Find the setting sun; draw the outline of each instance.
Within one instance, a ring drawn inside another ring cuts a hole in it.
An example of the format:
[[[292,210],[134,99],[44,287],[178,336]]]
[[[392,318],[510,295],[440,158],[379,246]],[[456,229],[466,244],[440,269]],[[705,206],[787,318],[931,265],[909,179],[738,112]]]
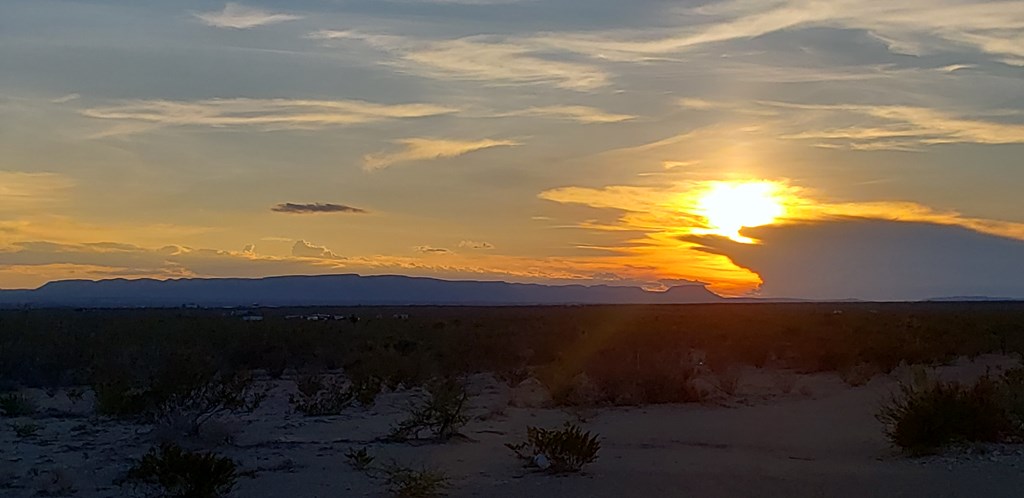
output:
[[[779,187],[775,183],[763,182],[744,182],[740,183],[718,182],[711,185],[708,191],[701,196],[698,202],[698,213],[707,220],[707,232],[728,237],[735,241],[749,244],[755,241],[738,233],[743,228],[755,227],[771,224],[784,214],[786,210],[778,195]]]

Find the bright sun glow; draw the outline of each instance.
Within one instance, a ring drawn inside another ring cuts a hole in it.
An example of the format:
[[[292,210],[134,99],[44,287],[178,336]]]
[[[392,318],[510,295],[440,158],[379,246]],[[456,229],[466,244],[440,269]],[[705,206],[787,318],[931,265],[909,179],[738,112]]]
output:
[[[721,235],[742,243],[755,243],[755,240],[743,236],[739,233],[742,228],[756,227],[771,224],[786,213],[786,209],[780,199],[779,186],[770,182],[716,182],[711,185],[708,191],[698,199],[698,213],[707,220],[708,228],[707,233]]]

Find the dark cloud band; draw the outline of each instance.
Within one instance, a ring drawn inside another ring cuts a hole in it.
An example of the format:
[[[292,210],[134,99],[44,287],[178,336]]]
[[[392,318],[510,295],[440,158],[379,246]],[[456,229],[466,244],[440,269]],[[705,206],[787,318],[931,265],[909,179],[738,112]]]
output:
[[[281,213],[302,214],[335,213],[366,214],[368,211],[363,209],[345,205],[326,203],[308,203],[304,204],[292,203],[280,203],[272,207],[272,211]]]

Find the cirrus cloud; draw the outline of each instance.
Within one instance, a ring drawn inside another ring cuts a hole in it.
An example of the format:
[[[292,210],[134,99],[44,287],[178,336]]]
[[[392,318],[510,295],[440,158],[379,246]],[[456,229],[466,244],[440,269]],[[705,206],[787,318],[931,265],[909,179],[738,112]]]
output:
[[[517,141],[488,139],[478,140],[461,140],[418,138],[410,138],[396,141],[395,143],[402,146],[400,150],[388,152],[380,152],[364,156],[364,169],[368,171],[382,169],[398,163],[456,157],[476,151],[497,147],[522,145]]]
[[[193,15],[205,24],[209,26],[222,28],[245,29],[301,19],[303,16],[272,12],[262,9],[246,6],[229,1],[221,11],[194,13]]]
[[[324,127],[353,125],[395,119],[420,118],[454,113],[458,109],[438,105],[419,103],[397,104],[381,104],[355,100],[339,100],[218,98],[191,101],[153,100],[127,100],[114,105],[83,109],[80,114],[90,118],[115,121],[128,125],[113,130],[113,134],[130,133],[168,126],[195,126],[220,128],[245,127],[267,130],[294,129],[319,129]]]

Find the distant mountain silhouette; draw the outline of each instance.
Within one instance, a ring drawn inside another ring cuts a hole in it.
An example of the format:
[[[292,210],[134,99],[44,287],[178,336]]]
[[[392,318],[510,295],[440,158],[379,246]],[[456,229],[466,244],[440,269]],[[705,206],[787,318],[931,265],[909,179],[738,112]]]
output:
[[[339,305],[543,305],[566,304],[674,304],[718,302],[725,300],[699,284],[676,286],[662,292],[649,291],[636,287],[522,284],[497,281],[449,281],[430,278],[398,276],[364,276],[345,274],[339,275],[270,277],[254,279],[228,278],[206,279],[138,280],[116,279],[96,281],[70,280],[52,282],[34,290],[0,290],[0,306],[70,307],[173,307],[191,304],[202,306],[244,306],[256,304],[266,306]]]

